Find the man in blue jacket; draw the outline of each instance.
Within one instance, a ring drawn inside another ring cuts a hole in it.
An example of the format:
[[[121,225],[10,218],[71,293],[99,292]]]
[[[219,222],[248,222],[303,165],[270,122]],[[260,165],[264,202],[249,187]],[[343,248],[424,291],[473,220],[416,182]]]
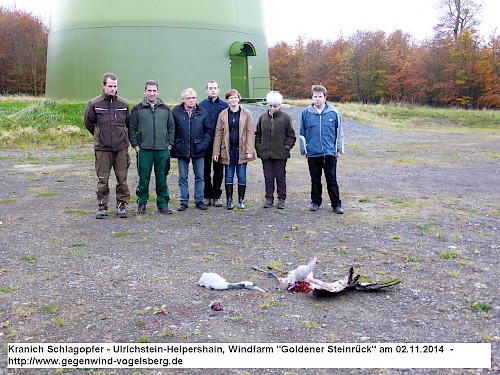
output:
[[[216,207],[223,207],[220,198],[223,193],[221,189],[223,178],[224,165],[213,160],[213,145],[215,130],[219,114],[223,110],[229,106],[226,102],[219,98],[220,87],[216,81],[212,80],[206,84],[206,90],[208,97],[199,103],[199,106],[204,108],[207,110],[210,120],[210,124],[212,128],[211,142],[205,153],[204,162],[204,188],[205,204],[208,205],[212,204]],[[213,166],[213,180],[212,177],[212,164]]]
[[[343,152],[343,136],[342,119],[340,111],[332,105],[328,105],[326,101],[327,89],[321,85],[314,85],[312,88],[312,95],[313,103],[302,112],[300,131],[300,142],[301,154],[307,158],[308,162],[309,171],[311,178],[311,203],[308,210],[314,211],[318,210],[322,202],[322,183],[321,181],[323,169],[324,170],[328,194],[330,198],[331,205],[335,213],[340,214],[344,212],[342,206],[336,176],[337,160]]]
[[[172,150],[172,157],[177,158],[178,162],[180,199],[181,203],[176,211],[185,211],[188,207],[189,198],[188,169],[191,160],[195,177],[194,194],[195,207],[201,210],[206,210],[207,206],[204,202],[204,157],[206,149],[208,148],[211,140],[211,129],[209,117],[207,111],[197,104],[197,94],[195,90],[191,88],[183,89],[182,96],[183,102],[173,108],[172,113],[175,124],[175,137],[174,146]]]

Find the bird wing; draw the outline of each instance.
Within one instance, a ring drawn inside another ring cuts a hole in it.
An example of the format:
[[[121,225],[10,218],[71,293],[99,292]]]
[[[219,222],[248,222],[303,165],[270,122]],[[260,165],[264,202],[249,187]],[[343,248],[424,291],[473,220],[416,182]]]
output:
[[[317,290],[321,290],[326,291],[332,293],[338,293],[350,287],[352,280],[352,275],[351,268],[350,272],[343,278],[333,282],[325,282],[321,280],[311,277],[307,277],[304,281],[309,283],[309,285],[312,291]]]
[[[356,290],[365,291],[369,292],[372,291],[377,291],[384,288],[393,286],[398,284],[402,282],[402,280],[397,278],[391,280],[380,283],[358,283],[355,287]]]

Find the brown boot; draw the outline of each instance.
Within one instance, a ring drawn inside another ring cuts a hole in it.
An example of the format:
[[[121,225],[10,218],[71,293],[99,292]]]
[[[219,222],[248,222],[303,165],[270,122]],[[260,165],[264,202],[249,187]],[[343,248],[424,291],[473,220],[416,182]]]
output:
[[[273,207],[273,199],[271,198],[267,198],[265,204],[264,202],[263,208],[269,208]]]

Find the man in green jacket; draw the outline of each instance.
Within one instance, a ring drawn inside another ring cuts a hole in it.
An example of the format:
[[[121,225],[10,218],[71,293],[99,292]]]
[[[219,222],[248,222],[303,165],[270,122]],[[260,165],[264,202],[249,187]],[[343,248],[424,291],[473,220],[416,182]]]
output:
[[[138,199],[137,215],[143,215],[146,210],[146,205],[149,199],[149,184],[153,165],[155,170],[157,202],[158,212],[162,214],[173,214],[168,206],[169,198],[169,192],[166,177],[168,171],[166,167],[170,160],[170,151],[174,143],[175,129],[174,121],[169,107],[158,98],[159,90],[157,82],[150,80],[145,83],[144,99],[132,109],[129,124],[129,136],[130,142],[137,155],[137,165],[139,177],[139,182],[136,192]]]

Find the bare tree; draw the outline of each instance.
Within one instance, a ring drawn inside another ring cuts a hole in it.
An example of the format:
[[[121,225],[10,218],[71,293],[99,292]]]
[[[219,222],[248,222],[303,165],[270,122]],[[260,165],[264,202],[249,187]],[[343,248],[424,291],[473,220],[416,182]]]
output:
[[[437,7],[441,14],[439,20],[440,22],[436,28],[443,31],[451,31],[455,40],[456,40],[459,34],[466,30],[475,31],[475,29],[481,22],[479,18],[482,11],[482,4],[474,0],[439,0]]]

